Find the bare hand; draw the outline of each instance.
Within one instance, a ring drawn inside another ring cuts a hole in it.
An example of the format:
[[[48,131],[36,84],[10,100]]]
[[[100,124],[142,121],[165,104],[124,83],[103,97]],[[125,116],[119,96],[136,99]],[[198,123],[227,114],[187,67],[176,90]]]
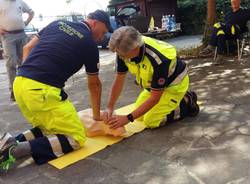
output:
[[[102,118],[105,123],[107,123],[112,116],[113,114],[113,109],[109,108],[106,109],[106,110],[102,112]]]
[[[103,119],[101,115],[98,115],[94,116],[93,114],[93,120],[98,121],[103,121]]]
[[[108,121],[107,123],[111,129],[115,129],[121,127],[122,127],[129,123],[129,120],[128,120],[126,115],[116,115],[112,117],[108,120]]]
[[[102,121],[103,120],[102,117],[93,117],[93,120],[98,121]]]

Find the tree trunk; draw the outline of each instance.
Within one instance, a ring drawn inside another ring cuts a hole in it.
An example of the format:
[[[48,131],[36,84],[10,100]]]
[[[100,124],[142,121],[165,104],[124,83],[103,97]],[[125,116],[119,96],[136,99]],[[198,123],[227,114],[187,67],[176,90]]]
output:
[[[216,17],[216,0],[208,0],[207,5],[207,18],[205,27],[203,37],[203,46],[206,46],[207,45],[210,38],[210,36],[212,32],[213,24],[215,23]]]

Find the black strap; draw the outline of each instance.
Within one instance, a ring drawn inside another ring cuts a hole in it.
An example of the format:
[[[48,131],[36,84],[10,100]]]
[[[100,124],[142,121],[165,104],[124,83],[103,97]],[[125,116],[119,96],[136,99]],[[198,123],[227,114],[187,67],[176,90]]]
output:
[[[130,122],[134,122],[134,118],[132,114],[131,113],[127,115],[127,117]]]
[[[62,101],[66,100],[68,97],[67,93],[62,89],[60,94],[61,98]]]

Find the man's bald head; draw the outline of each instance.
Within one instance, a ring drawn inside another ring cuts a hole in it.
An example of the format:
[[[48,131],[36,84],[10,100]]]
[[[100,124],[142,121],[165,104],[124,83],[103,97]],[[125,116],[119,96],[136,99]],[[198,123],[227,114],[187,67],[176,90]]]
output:
[[[231,5],[233,12],[237,11],[240,7],[240,5],[241,1],[239,0],[231,0]]]

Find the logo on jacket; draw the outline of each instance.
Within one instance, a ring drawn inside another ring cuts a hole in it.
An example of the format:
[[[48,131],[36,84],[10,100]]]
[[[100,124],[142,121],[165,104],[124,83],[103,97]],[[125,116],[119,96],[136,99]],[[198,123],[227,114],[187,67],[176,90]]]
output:
[[[158,81],[158,85],[164,85],[166,80],[164,79],[166,78],[159,78]]]
[[[84,35],[72,27],[66,23],[62,21],[60,21],[58,22],[59,26],[60,27],[58,28],[67,34],[71,36],[76,36],[80,38],[81,40],[84,36]]]

